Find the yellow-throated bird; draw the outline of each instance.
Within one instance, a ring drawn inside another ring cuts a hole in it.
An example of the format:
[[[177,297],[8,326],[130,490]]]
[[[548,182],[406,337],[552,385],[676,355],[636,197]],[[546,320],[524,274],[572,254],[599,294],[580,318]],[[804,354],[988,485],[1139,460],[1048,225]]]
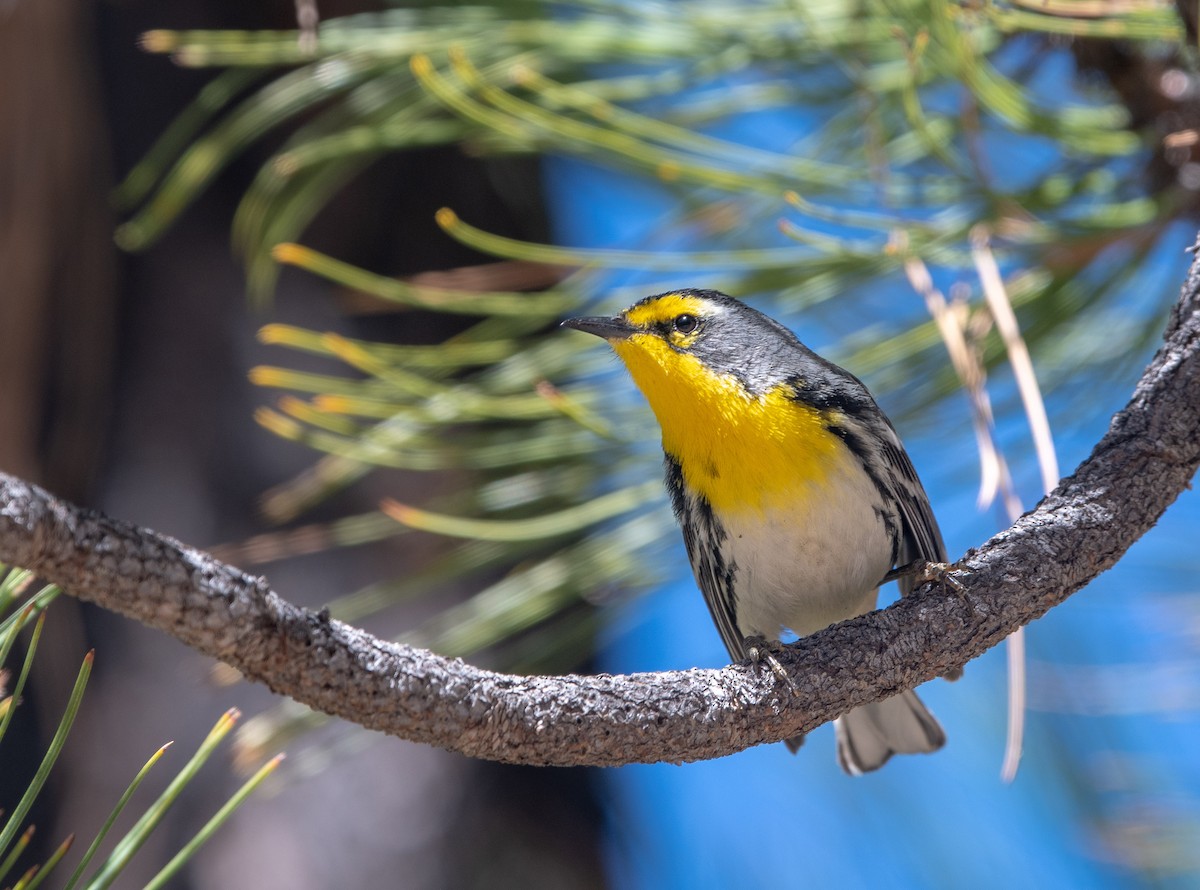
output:
[[[787,328],[737,300],[717,291],[688,289],[647,297],[617,316],[567,319],[562,325],[605,338],[624,362],[661,424],[667,486],[694,573],[722,639],[734,661],[761,655],[786,627],[801,636],[875,609],[878,589],[886,577],[898,577],[903,594],[915,586],[910,569],[945,562],[944,545],[925,492],[897,434],[864,385],[855,376],[810,351]],[[894,753],[932,752],[945,744],[944,730],[911,690],[854,710],[835,722],[839,764],[852,775],[879,768]],[[787,742],[794,752],[803,737]]]

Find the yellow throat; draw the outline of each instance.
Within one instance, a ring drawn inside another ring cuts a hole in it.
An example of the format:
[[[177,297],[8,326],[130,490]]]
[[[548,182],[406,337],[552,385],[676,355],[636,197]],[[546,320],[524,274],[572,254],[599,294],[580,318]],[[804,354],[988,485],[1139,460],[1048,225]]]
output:
[[[846,453],[841,441],[826,428],[829,419],[822,411],[790,398],[790,388],[783,384],[759,396],[751,395],[734,375],[714,372],[693,355],[675,350],[656,333],[640,332],[610,343],[649,402],[661,426],[663,450],[680,464],[687,487],[705,497],[713,509],[726,514],[747,511],[761,512],[804,496],[804,490],[820,487],[839,470]],[[640,326],[657,318],[638,318],[639,312],[665,316],[679,312],[681,307],[659,303],[630,311],[627,321]]]

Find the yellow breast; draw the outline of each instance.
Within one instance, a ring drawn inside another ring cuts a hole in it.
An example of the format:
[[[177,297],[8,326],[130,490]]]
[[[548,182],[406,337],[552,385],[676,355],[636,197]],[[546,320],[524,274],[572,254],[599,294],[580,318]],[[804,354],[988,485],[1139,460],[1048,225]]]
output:
[[[826,429],[827,420],[820,411],[791,399],[784,385],[759,396],[750,395],[734,376],[713,373],[695,356],[675,351],[652,334],[637,334],[612,344],[647,399],[661,426],[663,449],[680,463],[687,486],[704,496],[715,510],[725,514],[746,511],[762,512],[825,485],[839,470],[847,453],[840,440]]]

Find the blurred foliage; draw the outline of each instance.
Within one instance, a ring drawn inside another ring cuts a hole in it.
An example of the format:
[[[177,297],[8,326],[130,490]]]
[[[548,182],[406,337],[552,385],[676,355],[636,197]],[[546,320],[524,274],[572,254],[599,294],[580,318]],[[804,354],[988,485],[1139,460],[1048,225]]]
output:
[[[1153,185],[1145,170],[1172,138],[1186,150],[1166,155],[1182,179],[1191,158],[1186,134],[1133,108],[1100,72],[1077,78],[1065,40],[1118,47],[1124,56],[1191,81],[1181,24],[1170,5],[1146,0],[1072,0],[952,3],[947,0],[889,0],[737,3],[586,0],[573,4],[510,3],[397,10],[324,22],[313,50],[290,32],[150,32],[143,46],[182,65],[223,68],[128,177],[117,197],[130,214],[118,237],[130,250],[149,247],[225,166],[268,135],[289,131],[247,190],[233,221],[233,244],[245,260],[250,295],[261,303],[285,263],[394,305],[466,315],[471,324],[438,348],[368,343],[271,324],[260,333],[263,341],[324,357],[338,369],[327,375],[257,367],[253,380],[288,393],[257,417],[264,427],[324,453],[312,470],[269,493],[265,513],[282,524],[377,467],[447,472],[456,488],[422,509],[392,503],[386,512],[334,522],[317,536],[330,545],[359,544],[421,528],[455,536],[458,543],[419,569],[332,603],[334,615],[350,619],[453,580],[474,580],[482,590],[404,638],[452,655],[467,655],[539,626],[551,628],[540,647],[513,648],[506,660],[529,670],[572,666],[548,639],[570,640],[576,661],[594,621],[580,594],[646,586],[649,548],[672,529],[660,495],[644,482],[654,459],[642,407],[607,385],[605,350],[551,330],[556,319],[610,287],[612,269],[652,271],[666,287],[683,279],[745,295],[774,295],[776,311],[821,311],[838,328],[857,330],[834,353],[879,390],[896,390],[901,407],[926,406],[956,386],[934,328],[914,297],[910,311],[880,304],[912,254],[969,297],[977,291],[967,234],[986,232],[1033,351],[1048,358],[1047,389],[1087,365],[1111,373],[1143,348],[1160,326],[1158,293],[1142,316],[1115,327],[1107,316],[1170,220],[1193,208],[1194,194],[1173,180]],[[481,156],[549,153],[621,168],[677,199],[644,250],[589,250],[522,243],[481,231],[445,208],[436,220],[451,237],[496,256],[563,267],[562,282],[544,293],[481,293],[418,286],[371,273],[294,243],[335,192],[386,153],[449,143]],[[740,144],[711,134],[724,119],[777,111],[797,115],[804,136],[784,152]],[[984,359],[994,365],[1004,348],[977,311]],[[265,559],[287,550],[286,535],[256,551]]]
[[[57,886],[95,890],[111,886],[184,790],[239,720],[238,711],[232,710],[223,715],[192,758],[115,844],[88,878],[82,877],[145,776],[172,744],[161,746],[139,771],[112,810],[69,877]],[[22,701],[44,626],[47,606],[60,594],[57,587],[46,587],[30,595],[33,573],[0,563],[0,745]],[[19,801],[7,812],[0,810],[0,846],[0,885],[15,890],[32,890],[49,877],[73,845],[75,834],[66,838],[44,863],[29,865],[20,862],[34,835],[35,827],[24,822],[43,789],[66,742],[80,708],[94,659],[91,651],[84,658],[64,712],[46,752]],[[275,770],[283,756],[279,755],[265,763],[146,886],[160,888],[177,875],[193,854],[228,818],[237,807]],[[24,655],[15,682],[6,666],[25,627],[33,627],[24,646]],[[24,759],[0,756],[0,763],[10,768]],[[14,881],[10,877],[15,867],[25,868]]]

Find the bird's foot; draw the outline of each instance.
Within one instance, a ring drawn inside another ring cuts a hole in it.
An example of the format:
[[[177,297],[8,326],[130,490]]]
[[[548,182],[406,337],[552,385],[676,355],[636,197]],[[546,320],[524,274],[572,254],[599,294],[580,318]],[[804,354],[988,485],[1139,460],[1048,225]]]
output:
[[[917,560],[893,569],[886,573],[880,585],[909,576],[914,579],[914,587],[930,582],[935,582],[960,594],[965,593],[966,587],[954,574],[962,571],[949,563],[933,562],[925,560]]]
[[[758,635],[745,637],[744,643],[747,654],[752,664],[756,666],[764,664],[768,667],[778,680],[788,688],[792,695],[799,695],[799,690],[793,678],[787,673],[774,653],[779,650],[782,644],[775,642],[769,642],[764,636]]]

